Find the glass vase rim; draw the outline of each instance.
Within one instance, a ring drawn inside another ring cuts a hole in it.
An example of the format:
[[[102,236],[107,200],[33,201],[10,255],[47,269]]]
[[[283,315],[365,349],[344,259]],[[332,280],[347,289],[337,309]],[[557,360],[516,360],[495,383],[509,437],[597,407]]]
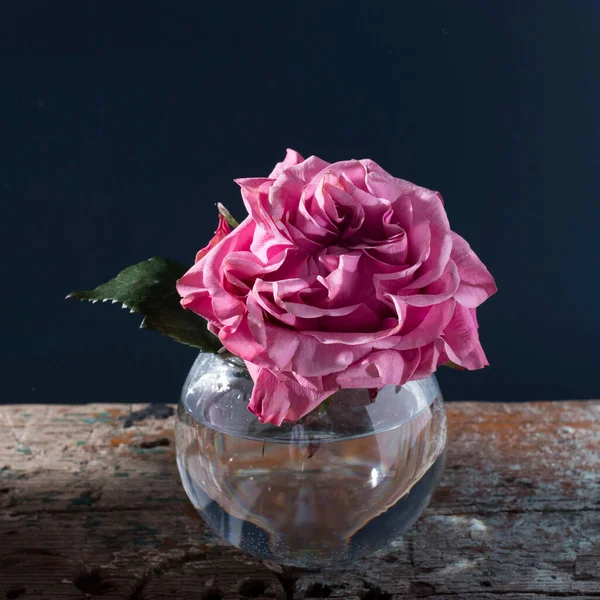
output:
[[[350,433],[318,428],[314,423],[306,424],[306,416],[294,422],[289,421],[280,426],[262,423],[248,409],[248,403],[245,398],[239,400],[233,408],[229,421],[224,425],[205,415],[211,407],[219,408],[219,398],[194,398],[192,382],[202,360],[218,360],[217,364],[228,370],[227,376],[233,377],[236,367],[230,360],[200,352],[196,358],[189,372],[182,390],[179,403],[181,408],[189,414],[191,418],[220,433],[246,439],[285,444],[307,442],[325,443],[338,441],[342,439],[356,439],[392,430],[411,422],[433,405],[436,400],[444,401],[435,374],[422,379],[409,381],[402,385],[386,385],[379,389],[375,400],[349,409],[366,411],[373,422],[373,428]],[[367,388],[346,388],[334,393],[339,398],[340,393],[368,394]],[[253,432],[236,425],[234,416],[241,421],[239,425],[246,424]],[[316,414],[317,407],[309,415]],[[196,404],[196,411],[190,404]],[[245,377],[251,381],[246,371]],[[386,408],[389,414],[385,419]]]

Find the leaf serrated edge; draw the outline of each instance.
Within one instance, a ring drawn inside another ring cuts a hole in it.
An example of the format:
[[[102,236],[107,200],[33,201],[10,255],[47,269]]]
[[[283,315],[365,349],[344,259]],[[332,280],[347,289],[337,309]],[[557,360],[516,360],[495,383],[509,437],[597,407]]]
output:
[[[104,303],[110,301],[112,305],[120,302],[113,298],[95,299],[82,296],[77,292],[73,292],[65,296],[65,300],[68,299],[73,298],[83,302],[88,302],[94,304],[99,302]],[[140,311],[126,303],[122,303],[121,309],[129,309],[131,314],[142,314]]]

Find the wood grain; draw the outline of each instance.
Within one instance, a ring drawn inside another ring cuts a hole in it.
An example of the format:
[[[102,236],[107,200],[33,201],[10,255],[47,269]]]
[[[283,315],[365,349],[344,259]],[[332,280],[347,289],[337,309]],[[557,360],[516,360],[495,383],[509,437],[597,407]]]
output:
[[[35,406],[0,406],[0,598],[59,600],[77,598],[148,600],[172,598],[215,600],[222,598],[288,598],[292,600],[321,597],[367,600],[410,598],[509,600],[600,597],[600,401],[572,402],[511,404],[457,403],[447,404],[449,428],[447,470],[431,505],[409,534],[397,541],[393,552],[365,558],[351,568],[308,573],[258,561],[213,537],[191,507],[179,482],[173,447],[173,418],[147,418],[124,428],[125,419],[142,405]]]

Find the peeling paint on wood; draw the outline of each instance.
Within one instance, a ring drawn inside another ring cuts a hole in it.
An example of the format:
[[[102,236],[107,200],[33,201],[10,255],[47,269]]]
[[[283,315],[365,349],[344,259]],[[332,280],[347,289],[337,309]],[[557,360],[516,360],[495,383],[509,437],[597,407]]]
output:
[[[257,560],[225,544],[208,531],[184,495],[176,469],[172,431],[173,419],[165,410],[158,415],[140,405],[38,406],[0,406],[0,598],[45,599],[92,598],[143,600],[170,598],[277,598],[295,600],[324,597],[363,600],[413,598],[499,600],[545,600],[562,596],[574,600],[600,597],[600,401],[511,404],[457,403],[448,404],[449,442],[446,472],[430,507],[407,536],[397,540],[392,551],[364,559],[350,568],[305,572]]]

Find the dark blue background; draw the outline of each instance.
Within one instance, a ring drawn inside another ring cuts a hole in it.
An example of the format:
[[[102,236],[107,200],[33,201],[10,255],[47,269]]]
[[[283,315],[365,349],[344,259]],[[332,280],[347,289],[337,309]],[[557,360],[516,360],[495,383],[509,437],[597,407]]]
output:
[[[440,375],[447,399],[509,400],[598,397],[599,283],[600,165],[599,2],[512,2],[347,2],[180,2],[155,4],[128,2],[2,2],[2,155],[0,183],[4,209],[4,341],[2,348],[4,402],[175,401],[195,352],[149,331],[137,331],[138,318],[107,305],[92,306],[62,299],[68,291],[96,286],[129,264],[157,254],[191,264],[196,250],[207,242],[217,224],[214,203],[221,200],[240,218],[244,213],[234,177],[266,175],[288,146],[330,160],[371,157],[392,173],[443,193],[453,229],[466,237],[497,279],[500,292],[480,309],[481,336],[492,367],[477,373],[444,372]]]

